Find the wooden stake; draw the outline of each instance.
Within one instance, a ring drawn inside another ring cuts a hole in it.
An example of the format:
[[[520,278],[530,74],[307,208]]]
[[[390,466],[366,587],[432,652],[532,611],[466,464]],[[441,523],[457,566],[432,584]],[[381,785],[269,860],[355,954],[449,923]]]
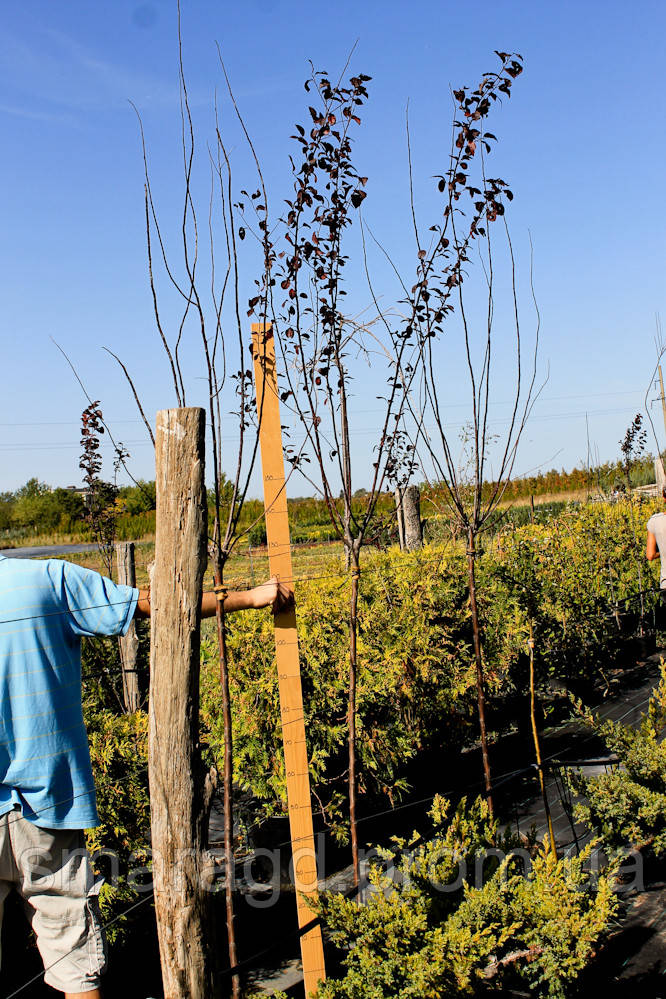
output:
[[[412,552],[423,548],[423,536],[420,507],[420,492],[417,486],[412,484],[402,488],[402,511],[404,538],[404,546],[407,551]]]
[[[206,564],[207,511],[204,472],[204,439],[205,417],[203,409],[184,408],[159,411],[157,418],[156,449],[156,526],[155,563],[151,596],[151,664],[149,718],[149,772],[155,906],[165,999],[211,999],[218,991],[212,965],[214,951],[210,939],[210,896],[206,889],[207,870],[202,849],[204,800],[198,745],[200,647],[199,636],[202,583]]]
[[[275,643],[287,785],[287,794],[299,928],[313,921],[314,914],[308,900],[316,900],[318,886],[302,693],[295,610],[291,610],[275,615]],[[277,384],[274,341],[270,325],[252,324],[253,352],[259,421],[267,539],[270,571],[293,590],[293,575],[285,483],[283,450]],[[318,925],[301,935],[301,949],[306,997],[316,995],[318,982],[326,977],[321,930]]]

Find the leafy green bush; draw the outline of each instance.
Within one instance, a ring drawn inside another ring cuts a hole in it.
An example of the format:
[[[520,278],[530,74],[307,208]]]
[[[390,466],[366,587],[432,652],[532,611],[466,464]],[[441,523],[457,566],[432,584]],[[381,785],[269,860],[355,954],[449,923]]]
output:
[[[132,514],[121,514],[117,517],[115,529],[116,540],[126,541],[129,540],[135,540],[147,536],[154,535],[155,531],[155,511],[145,511],[147,512]]]
[[[155,510],[156,502],[155,482],[138,479],[135,485],[122,487],[119,491],[118,498],[118,504],[121,510],[131,515],[139,514]]]
[[[656,501],[622,502],[614,504],[598,503],[567,507],[561,515],[546,524],[528,524],[521,527],[507,527],[498,536],[479,565],[479,580],[485,619],[485,649],[489,672],[504,686],[518,686],[525,682],[520,666],[529,632],[528,619],[532,617],[536,642],[535,653],[541,685],[556,677],[582,693],[605,681],[606,672],[621,652],[625,636],[621,622],[628,608],[633,609],[636,626],[652,629],[657,596],[655,572],[643,558],[644,524],[657,507]]]
[[[338,535],[333,526],[329,523],[302,527],[297,526],[291,530],[291,540],[292,544],[306,544],[321,543],[338,540]]]
[[[549,522],[505,527],[478,561],[478,596],[484,627],[484,655],[488,700],[526,693],[526,645],[532,620],[538,683],[543,693],[554,678],[580,694],[605,683],[608,668],[621,656],[624,639],[614,609],[623,608],[642,582],[646,619],[655,603],[653,567],[643,563],[640,581],[637,572],[634,527],[647,519],[657,504],[636,502],[633,514],[626,503],[571,506]],[[365,554],[360,590],[358,711],[360,790],[385,795],[391,803],[405,790],[407,763],[423,751],[446,740],[457,748],[475,739],[473,662],[463,543],[450,540],[411,554],[392,549]],[[349,580],[341,572],[335,555],[315,573],[320,578],[296,583],[296,592],[307,731],[313,787],[330,817],[341,816],[346,764],[346,716]],[[248,613],[229,617],[229,641],[235,749],[235,780],[272,810],[281,810],[286,799],[272,621],[266,613]],[[213,637],[203,643],[202,702],[204,726],[219,767],[223,754],[216,645]]]
[[[38,528],[42,531],[51,531],[55,530],[70,531],[84,526],[85,507],[81,495],[74,491],[62,488],[53,489],[45,483],[40,482],[37,478],[32,478],[12,495],[10,501],[10,494],[5,494],[5,516],[3,520],[6,526],[12,525],[18,528]]]
[[[449,803],[439,798],[432,809],[433,835],[427,842],[396,840],[399,856],[396,868],[386,871],[376,864],[369,875],[372,891],[364,905],[334,894],[324,897],[320,904],[323,921],[340,951],[344,973],[320,985],[321,999],[422,999],[475,994],[522,980],[537,995],[561,997],[587,964],[604,935],[617,906],[609,877],[604,875],[592,886],[584,869],[591,847],[577,858],[558,859],[544,847],[536,853],[525,871],[525,856],[513,852],[518,844],[508,835],[501,836],[485,802],[480,799],[468,806],[464,799],[449,818]],[[381,850],[386,861],[391,854]]]
[[[257,547],[266,545],[267,539],[265,523],[261,522],[254,525],[250,528],[248,535],[249,544],[254,547]]]
[[[128,877],[132,870],[147,864],[149,856],[150,816],[147,763],[148,735],[148,715],[141,711],[131,715],[119,715],[105,708],[99,709],[87,704],[85,708],[85,716],[96,788],[100,825],[85,834],[90,853],[102,852],[96,864],[98,870],[108,877],[108,861],[104,859],[103,851],[112,851],[118,859],[117,874],[103,885],[100,894],[100,905],[105,922],[120,915],[139,896]],[[125,917],[115,922],[108,932],[111,942],[121,934],[126,921]]]
[[[86,638],[82,644],[82,671],[83,713],[88,735],[100,825],[86,833],[87,845],[92,854],[102,851],[95,866],[107,879],[100,892],[100,904],[105,921],[115,918],[139,898],[128,876],[131,870],[148,864],[150,837],[150,817],[148,779],[148,716],[145,711],[123,714],[120,659],[117,639],[108,638]],[[140,622],[138,627],[139,645],[138,664],[142,686],[147,686],[147,667],[150,637],[145,622]],[[128,924],[128,918],[120,918],[108,929],[111,943],[124,933]],[[116,859],[104,859],[104,851],[112,851]]]
[[[458,552],[443,549],[435,572],[431,551],[412,556],[394,551],[367,556],[361,587],[359,641],[358,712],[360,789],[384,793],[392,802],[405,789],[404,764],[431,743],[459,743],[464,736],[470,712],[466,696],[473,686],[472,660],[467,633],[468,612],[464,597],[464,577]],[[346,701],[348,666],[348,625],[349,579],[338,575],[297,584],[296,594],[310,771],[314,789],[332,818],[338,814],[343,792],[346,761]],[[272,619],[265,613],[248,612],[229,616],[229,649],[231,656],[231,692],[234,719],[235,781],[273,809],[282,810],[286,793]],[[213,636],[202,641],[202,721],[215,756],[221,764],[223,747],[216,644]]]

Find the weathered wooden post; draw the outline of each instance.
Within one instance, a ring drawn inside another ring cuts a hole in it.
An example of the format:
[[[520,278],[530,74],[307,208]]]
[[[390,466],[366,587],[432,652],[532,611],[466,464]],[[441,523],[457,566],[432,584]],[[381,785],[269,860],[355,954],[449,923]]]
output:
[[[124,705],[126,712],[133,713],[138,710],[140,702],[140,695],[137,669],[139,642],[135,622],[132,621],[126,635],[119,638],[119,644],[121,663]],[[135,554],[135,547],[133,542],[122,542],[116,544],[117,577],[120,584],[136,587]]]
[[[397,487],[395,491],[396,511],[398,523],[400,547],[402,551],[413,551],[421,549],[423,544],[423,535],[420,508],[420,491],[416,485],[411,485],[404,487]]]
[[[207,516],[204,471],[205,410],[197,408],[162,410],[157,415],[156,452],[156,526],[155,563],[151,593],[151,657],[149,747],[149,771],[155,904],[165,999],[209,999],[216,994],[212,963],[213,948],[207,945],[210,897],[205,889],[203,806],[203,786],[198,751],[200,640],[200,605],[206,558]]]
[[[406,551],[415,551],[421,549],[423,544],[423,538],[420,508],[420,491],[416,485],[408,485],[402,492],[402,515],[404,527],[404,543]]]

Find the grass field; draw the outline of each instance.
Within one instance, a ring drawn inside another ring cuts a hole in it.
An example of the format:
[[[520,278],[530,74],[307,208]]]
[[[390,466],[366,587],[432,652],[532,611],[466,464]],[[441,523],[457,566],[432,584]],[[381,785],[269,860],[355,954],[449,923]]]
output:
[[[309,544],[295,544],[292,550],[295,579],[310,578],[323,573],[344,572],[344,554],[341,542],[320,541]],[[225,573],[225,582],[233,589],[250,588],[269,577],[267,550],[265,546],[254,548],[242,542],[229,560]],[[82,543],[81,535],[46,533],[35,533],[12,539],[0,540],[0,547],[32,547],[65,545]],[[135,540],[137,586],[148,585],[148,568],[154,557],[154,534]],[[535,508],[570,502],[580,502],[590,499],[590,493],[586,488],[567,492],[542,494],[534,497]],[[66,557],[69,561],[106,573],[106,567],[98,550],[80,553],[68,553]],[[441,515],[433,514],[424,503],[421,514],[429,520],[433,539],[440,539],[451,535]],[[499,507],[510,516],[510,511],[527,515],[529,506],[523,499],[503,502]],[[212,570],[209,565],[203,585],[207,588],[213,587]]]

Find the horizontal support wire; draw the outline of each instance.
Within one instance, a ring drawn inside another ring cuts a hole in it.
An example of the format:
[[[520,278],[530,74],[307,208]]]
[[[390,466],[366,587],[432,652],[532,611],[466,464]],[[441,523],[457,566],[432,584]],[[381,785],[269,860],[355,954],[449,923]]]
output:
[[[272,952],[278,947],[308,932],[319,924],[319,918],[315,918],[310,923],[283,936],[269,946],[221,973],[223,977],[228,977],[252,965],[261,957]],[[82,611],[132,603],[132,599],[124,601],[119,601],[14,618],[3,619],[0,623],[17,623],[71,614]],[[360,818],[358,824],[432,802],[438,796],[447,796],[455,793],[460,789],[452,788],[428,797],[371,813]],[[330,579],[344,579],[351,576],[351,570],[280,578],[280,582],[296,583]],[[530,765],[501,774],[493,780],[491,790],[495,790],[517,777],[535,770],[535,764]],[[660,593],[659,588],[647,588],[620,598],[612,603],[606,600],[611,614],[614,607],[643,597],[651,593]],[[153,897],[149,895],[130,906],[105,924],[105,929]],[[632,712],[641,710],[650,701],[651,693],[637,705],[632,705],[618,719],[608,719],[618,724]],[[38,980],[63,957],[14,991],[7,999],[12,999],[34,982]],[[73,795],[33,814],[38,815],[80,797],[88,796],[93,792],[89,790],[78,795]],[[145,765],[135,774],[123,779],[100,778],[103,783],[125,784],[148,770]],[[441,563],[444,555],[422,557],[418,560],[420,565],[427,563]],[[352,898],[367,886],[367,882],[344,893],[345,897]],[[596,733],[592,732],[569,747],[573,749],[596,737]],[[561,749],[542,760],[542,765],[554,762],[557,756],[567,752]],[[268,555],[268,549],[254,549],[254,557],[261,558]],[[485,787],[483,780],[468,786],[467,793],[472,789]],[[277,844],[275,850],[298,841],[290,839]],[[283,725],[306,720],[301,716],[283,723]],[[271,771],[261,775],[265,777],[276,777],[281,776]],[[575,765],[557,760],[556,767]],[[564,807],[557,817],[557,821],[568,813]],[[370,569],[364,574],[371,577],[376,574],[376,570]],[[300,545],[290,544],[291,551],[298,551]],[[8,822],[17,821],[23,816],[9,817]],[[238,552],[246,558],[250,553]],[[147,567],[150,563],[145,562],[138,565]],[[319,815],[324,814],[321,810],[312,814]],[[423,840],[419,837],[412,845]],[[385,569],[380,574],[383,580]],[[545,652],[554,651],[548,647]],[[397,566],[395,572],[402,571]]]
[[[120,606],[130,604],[133,598],[121,601],[109,601],[102,604],[87,605],[39,614],[10,618],[0,618],[0,624],[6,624],[69,615],[93,609],[101,609],[108,606]],[[280,577],[280,583],[296,583],[331,579],[352,578],[353,569],[311,575],[291,576]],[[614,607],[619,603],[639,599],[651,593],[661,593],[660,587],[642,589],[624,597],[618,601],[610,602],[604,599],[608,606],[609,613],[612,617]],[[373,568],[360,572],[364,578],[372,578],[377,576],[386,582],[387,567],[383,567],[380,572]],[[441,563],[443,555],[422,557],[418,561],[419,566],[426,564]],[[396,566],[394,570],[396,575],[402,572],[403,566]],[[549,647],[542,651],[552,651]]]
[[[270,945],[231,967],[220,972],[220,976],[226,978],[250,967],[263,957],[320,925],[320,917],[316,917],[308,924],[282,935]],[[407,808],[430,803],[438,796],[444,797],[456,793],[459,789],[451,788],[432,796],[389,809],[380,810],[362,817],[358,820],[359,824],[381,817],[394,814]],[[535,770],[535,764],[506,772],[493,779],[490,791],[495,791],[516,777]],[[104,925],[105,929],[152,898],[151,894],[133,904]],[[51,965],[25,983],[6,998],[11,999],[38,980],[55,965]],[[353,898],[369,885],[367,878],[364,882],[341,894],[346,898]],[[618,724],[631,712],[645,706],[651,698],[651,694],[645,697],[638,705],[633,705],[616,720]],[[582,743],[595,737],[595,732],[569,746],[573,750]],[[410,847],[426,841],[420,836],[409,843]],[[469,786],[468,791],[476,786],[480,789],[486,785],[481,780]],[[290,839],[276,845],[275,849],[297,842]],[[557,754],[553,754],[542,761],[544,763],[554,759]],[[116,781],[116,783],[126,783],[130,778]],[[564,808],[558,819],[566,814]],[[566,753],[567,749],[559,751]],[[146,766],[140,772],[146,771]],[[394,860],[400,855],[396,854]],[[65,957],[58,959],[57,963]]]

